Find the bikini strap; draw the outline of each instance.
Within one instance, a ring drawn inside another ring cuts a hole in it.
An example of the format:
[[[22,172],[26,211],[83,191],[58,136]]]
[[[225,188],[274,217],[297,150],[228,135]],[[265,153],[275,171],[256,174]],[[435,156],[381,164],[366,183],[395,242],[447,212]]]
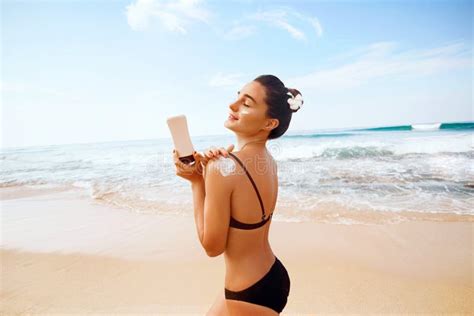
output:
[[[238,157],[233,154],[229,152],[229,153],[240,165],[243,168],[252,184],[255,190],[261,207],[262,213],[262,220],[265,220],[265,214],[264,207],[261,196],[253,179],[248,171],[244,165]]]

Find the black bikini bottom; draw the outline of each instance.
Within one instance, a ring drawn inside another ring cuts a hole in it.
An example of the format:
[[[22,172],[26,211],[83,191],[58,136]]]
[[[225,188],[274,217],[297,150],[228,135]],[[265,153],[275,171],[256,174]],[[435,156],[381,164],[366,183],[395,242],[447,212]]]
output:
[[[225,298],[229,300],[234,300],[243,301],[268,307],[279,313],[282,311],[286,304],[290,289],[290,279],[287,271],[283,265],[277,257],[275,257],[275,261],[270,270],[258,281],[256,283],[245,289],[240,291],[232,291],[225,288]]]

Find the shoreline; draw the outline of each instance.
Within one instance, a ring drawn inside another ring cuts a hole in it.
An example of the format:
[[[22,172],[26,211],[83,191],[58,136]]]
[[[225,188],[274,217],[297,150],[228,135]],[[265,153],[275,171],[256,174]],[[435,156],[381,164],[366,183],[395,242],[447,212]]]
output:
[[[74,198],[67,191],[2,201],[2,241],[0,250],[2,262],[2,313],[102,313],[106,312],[137,313],[144,312],[168,314],[175,313],[202,315],[207,311],[224,286],[225,269],[223,256],[212,258],[206,256],[198,241],[193,216],[166,216],[154,214],[139,214],[86,200]],[[441,222],[417,221],[376,225],[346,225],[323,223],[291,223],[274,221],[270,229],[270,243],[274,252],[287,267],[291,280],[290,297],[282,315],[344,313],[449,313],[468,314],[473,311],[474,293],[473,262],[474,222]]]
[[[386,211],[345,207],[332,202],[321,203],[315,208],[301,207],[283,199],[278,199],[273,221],[293,223],[293,222],[304,223],[309,222],[348,225],[367,225],[396,224],[415,221],[444,222],[474,222],[474,215],[470,214],[447,212],[424,212],[407,210],[399,211]],[[189,195],[184,196],[184,201],[178,202],[142,200],[125,200],[116,192],[105,192],[97,196],[86,189],[73,186],[25,185],[21,186],[0,187],[0,202],[38,197],[49,196],[54,194],[69,199],[79,199],[87,201],[93,204],[116,209],[126,210],[132,213],[162,216],[188,217],[192,215],[192,200],[188,199]],[[169,195],[164,197],[169,199]],[[302,213],[297,215],[294,213]]]

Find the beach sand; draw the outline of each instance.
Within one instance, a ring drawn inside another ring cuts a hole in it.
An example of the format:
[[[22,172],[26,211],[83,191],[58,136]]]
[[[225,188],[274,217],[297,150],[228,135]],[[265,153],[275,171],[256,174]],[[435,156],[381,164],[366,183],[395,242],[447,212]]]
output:
[[[191,209],[187,216],[150,214],[141,214],[77,197],[74,192],[58,190],[29,194],[23,190],[1,189],[2,206],[1,211],[1,314],[33,313],[86,314],[110,313],[133,314],[139,313],[204,315],[216,298],[224,289],[224,256],[210,258],[200,246]],[[472,314],[474,298],[473,255],[474,221],[414,221],[395,224],[367,225],[347,225],[320,223],[287,223],[274,220],[270,230],[270,242],[274,252],[287,268],[291,279],[291,288],[288,303],[282,315],[350,314],[396,314],[417,313],[440,314]]]

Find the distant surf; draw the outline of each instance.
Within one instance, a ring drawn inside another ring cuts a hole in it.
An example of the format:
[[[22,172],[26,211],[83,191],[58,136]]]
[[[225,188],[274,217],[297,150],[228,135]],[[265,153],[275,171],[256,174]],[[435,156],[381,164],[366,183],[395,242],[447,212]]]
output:
[[[318,130],[302,132],[296,132],[283,136],[285,138],[314,138],[337,137],[344,137],[356,135],[360,132],[367,132],[402,131],[429,131],[440,130],[447,131],[454,130],[458,131],[465,130],[465,131],[474,130],[474,122],[459,122],[441,123],[423,123],[407,125],[383,126],[375,127],[344,129],[339,131],[329,130]]]
[[[431,123],[415,124],[407,125],[389,126],[377,127],[361,129],[355,129],[361,131],[394,131],[401,130],[399,131],[408,130],[439,130],[437,129],[446,130],[454,129],[457,130],[470,130],[474,129],[474,122],[458,122],[456,123]]]

